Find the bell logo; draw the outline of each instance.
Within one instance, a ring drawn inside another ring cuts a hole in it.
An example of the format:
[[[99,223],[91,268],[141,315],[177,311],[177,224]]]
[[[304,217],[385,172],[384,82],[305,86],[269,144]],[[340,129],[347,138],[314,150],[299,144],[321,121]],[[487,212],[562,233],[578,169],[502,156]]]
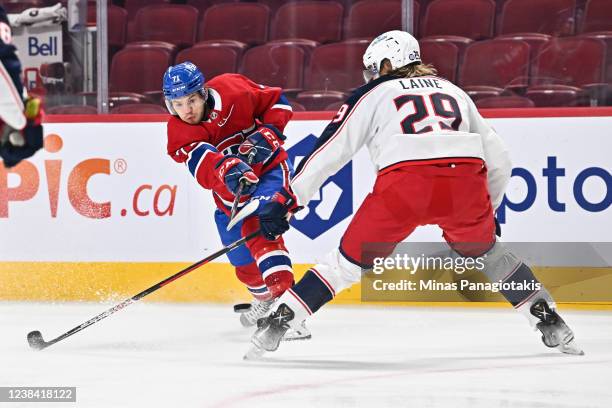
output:
[[[110,176],[111,172],[111,161],[103,158],[90,158],[77,163],[70,171],[67,178],[67,194],[70,205],[79,215],[92,219],[103,219],[111,217],[111,201],[106,201],[99,202],[92,199],[88,192],[88,185],[92,177],[96,175]],[[27,201],[33,198],[39,191],[41,177],[38,168],[29,161],[25,160],[13,168],[7,169],[0,164],[0,218],[9,218],[9,203],[14,202]],[[44,163],[44,172],[47,183],[46,190],[48,197],[51,218],[56,218],[58,213],[58,206],[62,182],[62,173],[63,161],[58,159],[46,159]],[[153,214],[160,217],[173,215],[177,186],[163,185],[156,189],[152,199]],[[137,188],[131,199],[134,214],[139,217],[148,216],[151,212],[142,207],[145,203],[139,201],[144,190],[153,190],[153,186],[149,184],[143,184]],[[63,140],[58,134],[48,134],[44,140],[44,150],[49,153],[57,153],[63,148]],[[127,169],[127,163],[120,159],[115,162],[115,173],[122,174]],[[19,181],[18,185],[9,187],[9,178],[11,174],[18,176]],[[125,208],[120,211],[122,217],[127,216],[128,212]]]

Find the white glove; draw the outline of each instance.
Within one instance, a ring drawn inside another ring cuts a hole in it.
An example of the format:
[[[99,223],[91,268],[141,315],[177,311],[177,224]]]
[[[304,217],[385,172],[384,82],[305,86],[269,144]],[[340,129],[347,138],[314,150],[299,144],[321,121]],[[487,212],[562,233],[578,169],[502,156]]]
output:
[[[19,14],[9,14],[8,16],[10,24],[14,27],[25,26],[39,26],[57,24],[67,20],[67,11],[65,7],[62,7],[62,3],[57,3],[56,5],[42,8],[30,8],[25,10]]]

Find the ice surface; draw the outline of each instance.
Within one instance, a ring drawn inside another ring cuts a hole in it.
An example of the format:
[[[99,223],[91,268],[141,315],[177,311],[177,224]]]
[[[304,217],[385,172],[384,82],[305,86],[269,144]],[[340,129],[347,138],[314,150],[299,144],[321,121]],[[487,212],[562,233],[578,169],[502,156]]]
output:
[[[583,357],[563,355],[542,345],[537,332],[532,332],[523,317],[508,309],[384,308],[361,306],[347,308],[331,307],[323,310],[309,323],[314,338],[309,341],[282,343],[278,351],[257,362],[242,361],[251,331],[242,328],[231,306],[147,304],[136,304],[43,351],[36,352],[29,349],[25,335],[32,330],[41,330],[47,341],[105,310],[110,305],[92,304],[46,304],[0,303],[0,386],[77,386],[77,403],[18,403],[16,407],[204,407],[419,407],[555,407],[612,407],[612,314],[605,312],[562,312],[587,354]]]

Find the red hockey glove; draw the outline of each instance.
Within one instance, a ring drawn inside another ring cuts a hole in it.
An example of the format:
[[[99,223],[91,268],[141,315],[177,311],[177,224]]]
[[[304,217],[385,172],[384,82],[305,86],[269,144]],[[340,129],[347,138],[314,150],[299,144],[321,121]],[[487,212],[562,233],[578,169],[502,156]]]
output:
[[[251,163],[256,164],[263,163],[270,159],[275,152],[280,148],[286,138],[276,127],[269,125],[263,125],[253,132],[247,138],[239,147],[238,151],[241,158],[246,162],[248,161],[248,157],[253,154]]]
[[[224,182],[228,190],[235,194],[236,194],[242,181],[246,183],[242,191],[242,195],[251,195],[255,190],[259,179],[250,166],[245,163],[236,155],[227,155],[218,162],[215,167],[218,178],[223,182]]]

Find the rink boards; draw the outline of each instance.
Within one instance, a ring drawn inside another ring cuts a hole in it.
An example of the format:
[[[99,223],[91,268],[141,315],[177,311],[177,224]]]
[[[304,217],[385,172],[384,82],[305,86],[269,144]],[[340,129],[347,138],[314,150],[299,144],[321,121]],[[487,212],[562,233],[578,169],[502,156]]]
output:
[[[214,207],[210,195],[196,184],[184,167],[172,161],[165,153],[165,125],[163,116],[149,115],[132,117],[64,116],[49,117],[45,128],[45,150],[8,172],[0,166],[0,300],[97,300],[133,294],[221,247],[212,218]],[[569,109],[561,111],[538,109],[493,111],[484,113],[506,142],[511,153],[514,169],[505,204],[499,213],[505,241],[530,242],[612,242],[611,191],[612,110]],[[298,275],[336,246],[353,213],[370,189],[376,173],[363,149],[353,162],[345,167],[322,188],[320,194],[298,218],[286,238]],[[207,266],[150,296],[152,300],[229,302],[248,298],[226,260],[221,258],[220,263]],[[300,113],[287,127],[287,148],[295,165],[306,154],[333,114],[325,113]],[[553,281],[559,270],[577,265],[570,280],[582,290],[611,287],[609,279],[580,279],[584,271],[595,266],[584,258],[575,265],[559,264],[551,257],[539,265],[542,281],[549,273]],[[411,240],[440,241],[440,231],[433,226],[416,231]],[[360,292],[357,286],[338,297],[337,302],[350,303],[359,302]]]

